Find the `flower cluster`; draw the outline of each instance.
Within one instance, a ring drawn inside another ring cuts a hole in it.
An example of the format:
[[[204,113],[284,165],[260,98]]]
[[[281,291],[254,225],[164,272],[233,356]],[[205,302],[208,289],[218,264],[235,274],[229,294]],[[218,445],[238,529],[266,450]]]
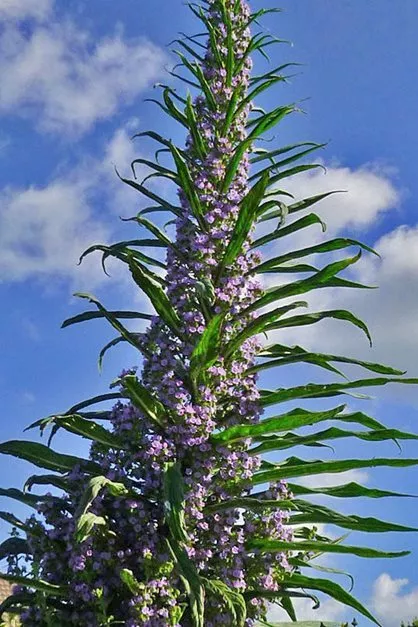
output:
[[[252,105],[243,103],[248,90],[252,60],[248,57],[250,9],[244,0],[210,0],[207,15],[217,35],[217,51],[209,39],[202,70],[211,94],[198,95],[194,101],[197,132],[187,137],[186,154],[198,201],[203,210],[204,229],[195,219],[194,208],[183,190],[178,192],[183,214],[177,218],[175,247],[168,249],[166,282],[168,296],[183,326],[178,336],[157,316],[141,340],[144,362],[141,382],[166,407],[168,422],[161,430],[131,403],[119,403],[113,408],[111,421],[122,447],[109,450],[95,442],[89,456],[112,486],[124,485],[125,492],[119,495],[106,487],[92,498],[86,523],[89,527],[86,537],[76,538],[75,522],[85,495],[88,473],[78,467],[66,478],[71,488],[65,498],[46,501],[41,508],[46,524],[32,520],[31,546],[34,566],[44,580],[56,585],[69,584],[68,598],[57,606],[39,605],[21,615],[23,625],[34,626],[47,624],[100,626],[120,620],[129,627],[178,627],[189,624],[186,609],[187,595],[167,541],[167,529],[163,505],[163,476],[166,465],[175,462],[180,465],[185,487],[185,551],[202,578],[222,581],[238,593],[253,589],[278,590],[282,571],[289,568],[285,555],[266,556],[246,549],[246,539],[256,532],[258,537],[290,539],[285,512],[265,510],[249,513],[226,505],[228,500],[250,494],[252,474],[259,468],[260,459],[248,450],[248,441],[224,447],[210,439],[215,429],[258,421],[261,414],[255,374],[248,372],[260,348],[257,338],[246,339],[231,357],[220,357],[194,386],[189,380],[190,358],[208,323],[206,312],[223,315],[223,344],[234,338],[255,316],[245,311],[263,292],[252,270],[260,260],[250,249],[251,233],[237,258],[219,274],[219,267],[232,236],[242,201],[248,192],[249,145],[231,174],[230,166],[238,147],[246,138],[246,125]],[[233,625],[229,610],[221,598],[208,591],[204,626]],[[253,597],[248,605],[247,627],[266,614],[265,600]],[[266,497],[278,499],[289,497],[285,485],[272,485]],[[230,55],[232,37],[234,71],[219,62]],[[234,28],[227,30],[225,11]]]

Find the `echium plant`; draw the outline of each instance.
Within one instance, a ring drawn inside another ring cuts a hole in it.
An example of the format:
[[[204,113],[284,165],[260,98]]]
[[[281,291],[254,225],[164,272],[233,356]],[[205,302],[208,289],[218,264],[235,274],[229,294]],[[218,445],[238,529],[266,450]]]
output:
[[[264,409],[283,402],[339,396],[353,389],[394,382],[417,383],[393,368],[335,355],[320,354],[281,344],[262,345],[260,334],[290,327],[312,325],[330,317],[353,324],[368,335],[366,324],[344,309],[293,314],[307,303],[288,299],[319,288],[357,286],[339,274],[359,259],[360,255],[328,263],[321,270],[305,263],[304,258],[356,246],[373,253],[367,246],[350,239],[334,239],[299,251],[286,248],[287,236],[322,221],[309,209],[328,193],[296,202],[276,185],[290,176],[317,166],[295,163],[319,146],[310,142],[268,150],[259,147],[259,138],[297,108],[283,105],[267,113],[253,105],[254,97],[284,79],[285,64],[260,76],[253,76],[251,54],[279,41],[263,32],[251,36],[250,29],[269,9],[252,13],[245,0],[202,0],[202,5],[189,5],[206,32],[179,40],[180,67],[189,73],[178,76],[194,89],[184,97],[163,85],[161,108],[188,131],[185,150],[152,131],[138,134],[160,144],[155,162],[139,159],[134,162],[152,169],[150,177],[162,177],[177,185],[179,201],[176,206],[136,179],[123,181],[154,202],[133,219],[153,237],[91,247],[84,255],[97,250],[126,264],[136,285],[148,296],[156,312],[154,316],[128,311],[110,312],[92,296],[82,295],[97,307],[66,321],[63,326],[104,317],[119,334],[102,352],[122,341],[132,345],[144,356],[141,377],[133,369],[122,372],[110,393],[79,403],[63,414],[51,416],[32,425],[52,429],[48,446],[35,442],[11,441],[0,445],[0,453],[17,456],[56,474],[30,476],[23,491],[8,489],[0,493],[34,507],[39,513],[22,522],[10,513],[0,514],[21,532],[0,545],[0,557],[9,556],[9,572],[3,576],[18,585],[0,610],[19,614],[22,625],[183,627],[252,626],[266,620],[269,602],[279,603],[295,621],[292,599],[323,592],[376,622],[367,609],[334,580],[306,575],[316,566],[312,559],[322,553],[348,553],[365,557],[391,557],[403,554],[352,546],[318,535],[315,523],[327,523],[366,532],[408,531],[412,529],[371,518],[344,515],[304,499],[311,494],[376,498],[402,495],[353,483],[314,489],[286,482],[295,478],[376,466],[410,466],[418,460],[377,458],[313,461],[290,457],[271,464],[261,454],[303,445],[317,447],[330,440],[351,437],[366,441],[414,439],[418,436],[390,429],[360,411],[350,412],[343,404],[318,411],[300,408],[262,419]],[[260,391],[257,387],[258,371],[301,362],[341,375],[335,363],[354,364],[373,373],[370,377]],[[50,448],[52,436],[61,428],[93,441],[88,460],[59,453]],[[163,211],[174,215],[176,234],[173,241],[145,215]],[[121,319],[149,319],[145,334],[129,331]],[[259,250],[274,241],[284,249],[278,257],[262,260]],[[167,248],[165,264],[143,252],[146,247]],[[288,277],[273,288],[263,289],[262,274]],[[293,430],[333,420],[334,426],[307,434]],[[33,486],[49,485],[59,489],[53,494],[32,494]],[[84,411],[109,399],[117,402],[111,410]],[[261,222],[274,226],[256,240],[255,228]],[[26,556],[27,564],[22,572],[20,557]]]

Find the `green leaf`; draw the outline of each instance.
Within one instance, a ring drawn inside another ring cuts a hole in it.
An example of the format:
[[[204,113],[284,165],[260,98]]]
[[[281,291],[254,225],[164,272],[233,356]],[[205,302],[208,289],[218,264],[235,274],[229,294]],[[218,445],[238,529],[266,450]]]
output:
[[[131,162],[131,169],[136,180],[136,176],[135,165],[144,165],[148,168],[152,169],[160,176],[168,179],[175,182],[177,185],[179,182],[175,172],[167,168],[162,166],[158,163],[145,159],[141,158],[137,158]],[[149,177],[147,177],[141,182],[143,183]]]
[[[128,259],[127,254],[130,253],[138,262],[159,267],[166,270],[166,265],[160,261],[128,246],[140,247],[167,248],[167,244],[157,238],[153,239],[148,239],[130,240],[116,243],[110,246],[99,244],[94,245],[84,251],[80,258],[79,265],[87,255],[99,251],[103,253],[101,263],[104,273],[108,276],[110,276],[106,268],[106,261],[108,257],[113,257],[126,264],[128,263]],[[137,217],[126,219],[122,218],[123,221],[137,220]]]
[[[294,510],[298,510],[298,514],[290,518],[287,524],[296,525],[310,523],[320,523],[336,525],[340,527],[368,533],[409,532],[416,532],[418,529],[380,520],[372,517],[360,517],[356,515],[345,515],[334,511],[322,505],[315,504],[299,499],[293,499]]]
[[[56,424],[61,427],[70,432],[101,444],[107,447],[119,449],[123,449],[125,445],[123,444],[121,439],[116,435],[110,432],[99,424],[91,420],[88,420],[78,415],[73,415],[71,416],[63,416],[57,417]]]
[[[304,150],[291,156],[279,161],[275,161],[274,159],[271,159],[271,164],[264,169],[259,171],[250,177],[250,181],[255,178],[261,175],[265,172],[277,171],[278,169],[297,161],[311,153],[327,145],[325,144],[311,144],[311,147]],[[312,169],[312,167],[318,167],[318,164],[314,166],[300,166],[307,168]],[[291,170],[287,171],[291,173]],[[281,173],[285,175],[285,172]]]
[[[129,255],[129,267],[133,278],[135,282],[144,292],[149,298],[157,313],[168,327],[177,335],[181,335],[181,322],[169,299],[159,283],[143,270],[137,262]]]
[[[72,470],[76,466],[80,466],[85,472],[97,472],[101,467],[91,461],[76,457],[55,452],[46,446],[35,442],[13,440],[0,444],[0,454],[10,455],[27,461],[39,467],[59,472],[67,472]]]
[[[180,544],[176,542],[167,542],[167,545],[174,560],[189,599],[189,605],[192,623],[192,627],[204,627],[205,591],[203,583],[194,564],[189,558],[187,554]]]
[[[286,298],[329,286],[329,280],[333,278],[339,273],[351,265],[355,264],[361,258],[361,251],[353,257],[338,261],[327,265],[312,277],[300,280],[267,290],[264,295],[247,308],[247,313],[268,305],[280,299]]]
[[[176,542],[188,542],[188,537],[185,524],[184,504],[185,506],[184,483],[182,473],[177,463],[166,463],[164,468],[163,483],[164,505],[165,515],[169,529],[173,538]]]
[[[297,618],[295,610],[292,601],[290,597],[283,597],[281,600],[281,605],[285,610],[290,618],[291,618],[293,622],[297,622]]]
[[[186,102],[185,113],[188,121],[190,132],[193,142],[194,146],[198,153],[201,159],[204,160],[207,150],[205,142],[198,127],[193,103],[191,95],[188,93]]]
[[[0,578],[12,584],[26,587],[30,589],[38,590],[48,595],[67,597],[68,593],[68,589],[67,586],[60,585],[60,586],[44,581],[21,576],[0,573]]]
[[[285,576],[282,581],[282,585],[291,588],[304,588],[319,591],[324,593],[345,605],[351,607],[363,615],[377,625],[381,625],[373,616],[360,602],[347,592],[339,585],[332,581],[324,579],[311,578],[297,573],[292,573],[289,577]]]
[[[235,425],[219,433],[212,434],[211,439],[216,442],[228,443],[251,437],[253,438],[262,435],[312,425],[325,420],[330,420],[340,416],[346,405],[341,405],[333,409],[326,411],[312,412],[304,409],[298,408],[281,415],[265,419],[255,424]]]
[[[356,431],[348,431],[333,427],[323,431],[301,436],[293,433],[288,433],[284,436],[279,438],[271,438],[261,439],[261,444],[249,452],[253,455],[257,455],[268,451],[281,450],[297,446],[318,446],[319,442],[322,446],[324,441],[353,437],[364,441],[375,442],[390,440],[418,440],[418,435],[407,433],[394,429],[385,429],[368,432]]]
[[[254,124],[254,128],[250,133],[247,138],[240,142],[237,147],[234,154],[230,160],[225,173],[224,179],[222,183],[222,191],[226,192],[230,185],[236,173],[238,166],[241,161],[243,156],[255,139],[272,128],[282,120],[282,119],[296,110],[293,106],[281,106],[270,112],[259,117]]]
[[[136,578],[131,570],[125,568],[120,571],[119,576],[122,581],[128,588],[132,594],[137,595],[142,591],[141,585]]]
[[[61,328],[67,327],[71,325],[95,319],[105,318],[104,312],[100,311],[87,311],[67,319],[62,323]],[[129,311],[108,311],[107,313],[112,315],[113,318],[130,319],[137,319],[152,320],[152,315]]]
[[[79,411],[87,407],[103,402],[110,400],[115,400],[125,398],[123,394],[119,392],[114,392],[112,393],[108,393],[101,395],[96,396],[78,403],[69,409],[65,414],[66,415],[78,414]],[[37,424],[35,422],[33,426],[32,424],[28,429]]]
[[[103,360],[105,355],[110,349],[119,344],[126,341],[122,336],[117,336],[107,343],[100,351],[98,359],[98,366],[99,372],[102,372],[103,364]],[[144,353],[144,349],[139,346],[139,342],[143,334],[138,334],[132,333],[132,336],[137,338],[138,344],[137,348]]]
[[[28,542],[22,538],[16,537],[11,537],[3,541],[0,545],[0,560],[8,557],[12,555],[16,556],[21,554],[30,555],[31,551],[29,547]]]
[[[376,498],[398,497],[403,498],[416,498],[415,495],[406,494],[366,487],[353,482],[350,482],[346,484],[329,487],[327,486],[315,488],[310,488],[290,483],[288,485],[290,491],[296,495],[315,495],[320,494],[333,497],[342,498],[355,498],[359,497]]]
[[[240,253],[243,245],[247,238],[253,226],[261,200],[262,200],[269,181],[267,173],[256,183],[241,202],[239,214],[237,219],[227,247],[217,273],[218,281],[225,269],[232,264]]]
[[[19,529],[23,531],[27,531],[27,526],[19,519],[13,514],[8,512],[2,511],[0,511],[0,519]]]
[[[290,214],[303,210],[310,207],[328,197],[334,194],[344,193],[344,190],[334,190],[329,192],[324,193],[307,198],[297,202],[290,205],[288,209]]]
[[[13,488],[3,489],[5,488],[0,488],[0,496],[11,498],[33,508],[37,509],[39,503],[47,501],[52,498],[47,495],[37,495],[27,494],[17,489]]]
[[[306,301],[298,301],[289,305],[275,309],[259,316],[247,324],[247,326],[233,338],[230,341],[225,348],[224,353],[225,359],[230,359],[246,339],[263,332],[270,327],[269,325],[281,318],[284,315],[295,308],[304,307],[308,305]]]
[[[291,388],[280,388],[274,391],[261,391],[261,404],[263,407],[291,400],[303,398],[319,398],[337,396],[345,393],[346,390],[360,388],[382,386],[391,383],[414,384],[418,384],[418,379],[386,378],[380,377],[378,378],[373,378],[356,380],[348,382],[320,384],[310,383],[304,386],[299,386]]]
[[[377,254],[372,248],[354,239],[340,238],[336,238],[317,245],[293,251],[268,260],[254,269],[255,272],[261,273],[265,270],[287,262],[291,260],[297,259],[314,254],[320,254],[342,249],[353,246],[358,246],[363,249],[374,254]]]
[[[189,203],[194,216],[203,230],[206,229],[203,210],[196,189],[196,187],[190,173],[186,163],[177,149],[173,144],[170,144],[170,148],[180,179],[182,189]]]
[[[176,214],[179,210],[182,211],[181,208],[175,206],[170,203],[145,187],[145,186],[140,184],[135,181],[121,177],[116,169],[116,173],[120,180],[137,191],[149,198],[166,209]]]
[[[149,390],[140,383],[134,375],[127,375],[120,380],[127,394],[134,405],[143,411],[148,418],[160,428],[163,426],[166,418],[166,410],[163,404],[154,397]]]
[[[81,515],[77,522],[75,538],[78,543],[82,543],[89,538],[94,528],[99,526],[103,527],[107,525],[106,521],[104,517],[95,515],[91,511]]]
[[[31,491],[34,485],[52,485],[56,487],[64,492],[70,493],[71,492],[69,483],[67,479],[61,476],[57,475],[33,475],[29,477],[26,481],[24,485],[24,491]]]
[[[213,317],[200,337],[196,345],[190,358],[190,369],[192,378],[198,380],[200,373],[213,365],[219,358],[221,339],[221,333],[225,315],[223,312]]]
[[[205,587],[211,594],[220,598],[222,602],[226,607],[228,612],[232,618],[234,627],[245,627],[245,625],[247,614],[246,604],[243,596],[239,593],[231,588],[222,581],[213,579],[203,579],[203,583]]]
[[[372,345],[372,339],[367,326],[364,322],[349,311],[345,310],[328,310],[330,311],[314,312],[307,314],[285,318],[277,322],[269,324],[265,329],[266,332],[286,328],[304,326],[315,324],[326,319],[334,319],[346,321],[361,329],[368,338],[370,345]]]
[[[411,551],[391,552],[382,551],[366,547],[350,546],[346,545],[313,541],[306,541],[290,542],[278,540],[250,539],[246,545],[248,550],[256,550],[262,552],[273,553],[287,551],[292,551],[306,553],[311,551],[323,553],[328,553],[349,554],[365,558],[392,558],[403,557],[409,555]]]
[[[315,461],[302,460],[298,458],[292,457],[279,464],[273,469],[256,473],[253,477],[252,483],[258,484],[287,478],[321,474],[335,473],[339,473],[354,469],[380,467],[384,466],[389,467],[406,467],[418,465],[418,459],[393,459],[383,458],[361,459],[352,459],[331,461],[313,460]]]
[[[389,366],[372,362],[368,362],[343,356],[320,353],[312,353],[299,346],[290,347],[279,344],[264,347],[263,352],[258,355],[261,358],[269,358],[278,357],[279,359],[264,362],[256,365],[248,370],[249,373],[256,372],[278,365],[283,365],[300,362],[306,362],[318,365],[323,365],[323,362],[332,362],[343,363],[360,366],[370,371],[381,374],[392,375],[404,375],[406,371],[402,371]]]
[[[138,349],[137,341],[136,337],[127,330],[119,321],[115,316],[105,309],[103,305],[93,296],[89,294],[83,293],[75,293],[74,295],[80,298],[88,300],[90,303],[94,304],[103,315],[106,320],[110,323],[112,327],[116,329],[125,340],[135,348]]]
[[[84,524],[85,520],[81,523],[80,522],[84,514],[88,512],[89,508],[100,492],[106,488],[113,496],[119,497],[128,495],[129,491],[123,483],[114,482],[104,476],[100,475],[92,478],[88,481],[87,486],[80,500],[75,516],[77,523],[76,530],[79,531]]]
[[[298,220],[295,221],[287,226],[282,227],[273,231],[273,232],[259,238],[254,241],[251,246],[251,249],[257,248],[273,241],[301,230],[315,224],[320,224],[323,232],[326,230],[326,226],[319,216],[313,213],[311,213]],[[272,217],[282,216],[282,209],[279,213],[273,212],[274,216],[272,214],[268,214],[259,220],[261,221],[270,219]]]
[[[292,145],[288,145],[278,149],[272,151],[264,149],[259,148],[252,152],[259,155],[250,159],[250,163],[252,164],[260,162],[264,160],[270,160],[273,164],[274,160],[274,157],[290,152],[298,148],[308,146],[312,150],[321,148],[325,144],[318,144],[314,142],[301,142]]]
[[[0,605],[0,621],[5,613],[9,614],[13,613],[16,614],[20,614],[23,608],[26,608],[35,605],[35,595],[26,593],[15,593],[4,599]],[[14,623],[5,622],[0,623],[6,627]]]

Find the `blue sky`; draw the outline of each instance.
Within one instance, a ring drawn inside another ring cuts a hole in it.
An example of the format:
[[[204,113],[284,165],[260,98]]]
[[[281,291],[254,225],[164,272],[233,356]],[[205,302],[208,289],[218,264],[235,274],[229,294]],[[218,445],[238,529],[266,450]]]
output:
[[[183,134],[142,99],[156,95],[151,85],[168,80],[163,68],[173,62],[166,44],[176,37],[178,31],[196,32],[197,25],[179,0],[119,0],[118,4],[109,0],[0,0],[0,302],[0,393],[3,400],[0,440],[20,438],[25,425],[40,417],[64,410],[79,400],[103,392],[122,367],[133,365],[138,357],[120,348],[109,354],[101,377],[97,373],[96,354],[113,335],[100,321],[60,331],[61,321],[85,307],[70,296],[75,291],[93,291],[107,306],[150,308],[133,289],[120,267],[112,266],[112,280],[102,276],[97,258],[76,267],[77,256],[91,243],[132,237],[133,227],[120,222],[118,216],[131,216],[145,202],[119,184],[112,169],[115,164],[125,173],[134,157],[151,155],[149,143],[128,141],[131,134],[151,127],[181,143]],[[262,103],[266,106],[302,100],[306,115],[297,115],[281,127],[275,138],[282,145],[304,140],[331,142],[321,157],[329,172],[302,175],[290,182],[288,189],[301,198],[328,189],[347,189],[347,193],[324,203],[322,213],[328,222],[330,235],[357,236],[381,251],[382,261],[364,258],[353,276],[380,285],[380,289],[366,294],[324,292],[312,298],[312,307],[347,306],[367,320],[376,342],[372,352],[358,334],[336,324],[317,325],[308,332],[287,333],[286,343],[299,342],[323,350],[341,351],[406,368],[411,376],[418,375],[418,240],[416,163],[418,91],[416,79],[418,5],[415,1],[363,0],[282,0],[284,13],[267,18],[265,25],[274,35],[294,41],[294,47],[280,46],[273,51],[275,66],[290,60],[303,63],[290,85],[269,95]],[[415,548],[415,555],[398,561],[372,562],[344,559],[344,565],[356,575],[356,592],[382,619],[385,627],[395,627],[418,612],[418,577],[414,566],[418,549],[418,536],[376,537],[377,547]],[[418,414],[418,390],[393,387],[377,392],[364,410],[396,428],[415,430]],[[344,504],[346,512],[368,513],[414,525],[417,518],[413,501]],[[351,478],[408,492],[416,492],[417,469],[356,473]],[[2,485],[20,487],[33,468],[4,457],[0,461]],[[290,370],[265,380],[271,386],[318,376],[312,371]],[[63,451],[81,452],[79,443],[59,435],[55,446]],[[333,603],[326,603],[318,619],[344,617]],[[319,239],[319,234],[310,232],[293,244],[299,246]],[[398,454],[392,445],[374,449],[373,455]],[[371,451],[339,448],[338,453],[362,456]],[[274,7],[274,2],[253,0],[253,8]],[[416,445],[405,445],[403,455],[416,456]],[[4,501],[0,508],[10,510],[14,505]],[[351,541],[370,542],[353,534]],[[312,616],[303,606],[301,616]]]

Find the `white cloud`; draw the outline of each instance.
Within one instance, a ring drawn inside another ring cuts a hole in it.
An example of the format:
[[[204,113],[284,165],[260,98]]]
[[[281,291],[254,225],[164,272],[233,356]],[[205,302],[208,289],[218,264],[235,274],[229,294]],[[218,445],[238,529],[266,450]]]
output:
[[[373,246],[382,257],[366,256],[351,269],[350,278],[364,284],[379,286],[376,290],[326,289],[307,295],[311,310],[316,311],[339,308],[349,310],[366,322],[373,338],[373,348],[369,347],[367,340],[361,331],[344,322],[329,320],[305,328],[286,329],[286,343],[299,343],[310,349],[333,353],[350,355],[370,361],[386,363],[407,371],[409,376],[413,377],[418,375],[416,356],[418,351],[418,320],[416,314],[418,307],[418,225],[413,226],[400,226],[381,237]],[[384,390],[384,394],[401,394],[403,398],[410,398],[416,393],[412,387],[393,386]],[[281,341],[284,337],[284,333],[277,333],[276,337]]]
[[[89,190],[85,180],[71,177],[66,179],[58,179],[43,187],[32,187],[23,190],[5,189],[0,196],[2,210],[0,217],[0,279],[4,281],[16,281],[35,278],[45,279],[52,276],[66,279],[75,276],[77,268],[76,263],[81,252],[93,243],[107,240],[109,231],[107,227],[93,217],[88,195]],[[96,267],[87,261],[86,265],[81,272],[77,272],[78,279],[83,275],[87,282],[96,282]]]
[[[371,608],[384,623],[385,627],[398,627],[402,621],[407,622],[418,616],[418,586],[408,592],[404,590],[409,583],[408,579],[392,579],[389,574],[383,572],[374,583],[371,601]]]
[[[53,0],[0,0],[0,18],[3,19],[21,20],[29,18],[39,20],[44,20],[49,14],[52,8]]]
[[[69,21],[58,23],[51,20],[44,24],[37,24],[28,35],[12,24],[6,25],[0,36],[0,72],[2,79],[0,86],[0,113],[36,117],[40,129],[70,135],[86,132],[99,120],[109,119],[121,106],[132,103],[139,93],[150,86],[161,75],[166,58],[165,53],[145,38],[125,39],[121,31],[94,42],[89,34]]]
[[[103,149],[104,157],[97,159],[87,157],[73,169],[63,175],[61,171],[45,186],[32,186],[26,189],[7,188],[0,191],[0,281],[20,281],[28,279],[41,279],[45,283],[51,279],[65,280],[78,289],[89,289],[100,285],[106,278],[102,271],[99,260],[99,253],[86,257],[81,266],[76,265],[80,254],[92,244],[115,241],[115,232],[120,226],[117,216],[130,217],[147,201],[138,193],[122,183],[115,174],[113,166],[117,165],[121,171],[129,176],[129,163],[139,154],[130,139],[126,127],[117,130]],[[119,262],[110,260],[107,266],[111,274],[118,277],[118,283],[129,276]],[[129,235],[124,239],[131,239]]]
[[[306,172],[290,179],[285,189],[293,194],[297,200],[334,190],[338,190],[342,192],[330,196],[312,207],[312,211],[318,212],[327,224],[329,233],[334,234],[348,228],[364,229],[377,221],[386,213],[399,205],[401,198],[401,194],[394,184],[392,178],[393,173],[387,168],[379,168],[371,163],[355,169],[338,165],[331,165],[326,167],[326,173],[319,169]]]
[[[418,225],[410,226],[401,225],[382,236],[372,245],[381,254],[381,259],[367,253],[345,276],[361,283],[378,286],[377,290],[329,289],[317,290],[302,297],[309,302],[311,310],[348,309],[368,323],[374,342],[374,348],[370,349],[367,340],[360,330],[344,322],[329,320],[303,328],[288,329],[274,334],[275,338],[288,344],[300,344],[313,350],[345,354],[373,361],[383,362],[408,371],[411,377],[417,375],[416,355],[418,351],[418,323],[416,313],[418,309]],[[402,193],[395,185],[389,172],[368,167],[352,170],[348,168],[330,167],[326,177],[322,173],[306,174],[296,177],[289,189],[299,198],[314,195],[334,188],[347,189],[349,193],[332,196],[311,209],[321,215],[330,226],[329,231],[324,235],[314,227],[307,229],[303,234],[292,237],[291,248],[304,247],[337,236],[348,236],[347,230],[354,228],[366,232],[369,227],[375,227],[381,216],[397,207],[401,201]],[[378,394],[401,394],[405,398],[410,398],[414,393],[412,388],[393,386]],[[322,255],[314,259],[314,265],[324,265],[331,260]],[[270,255],[280,254],[283,250],[276,245]],[[269,286],[278,279],[272,274],[268,279]],[[279,275],[280,281],[290,280],[290,275]],[[363,232],[357,238],[362,239]]]

